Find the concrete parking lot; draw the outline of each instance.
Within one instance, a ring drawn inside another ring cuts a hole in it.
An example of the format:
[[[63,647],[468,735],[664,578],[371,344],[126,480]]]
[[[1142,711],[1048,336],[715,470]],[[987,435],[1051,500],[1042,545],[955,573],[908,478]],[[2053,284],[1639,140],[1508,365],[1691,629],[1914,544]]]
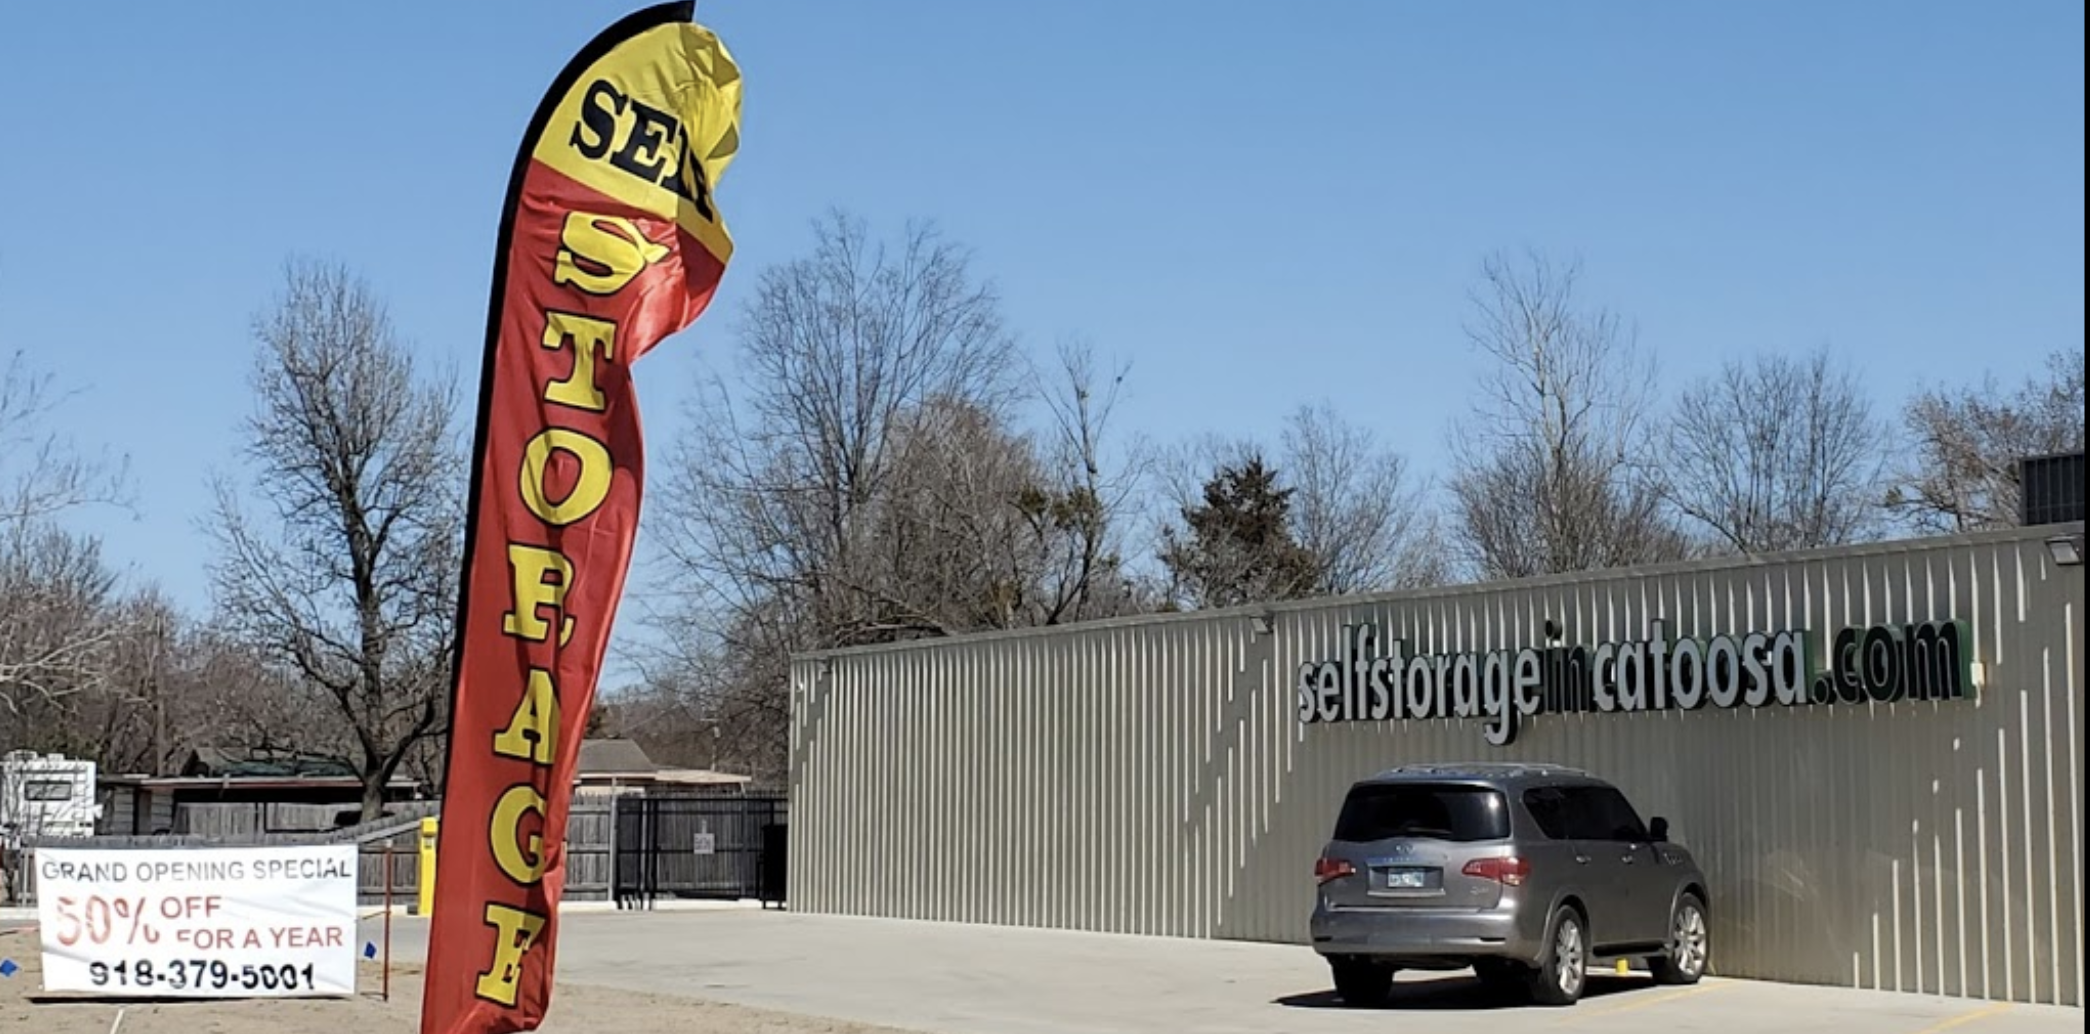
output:
[[[1600,1030],[1610,1034],[1670,1034],[1687,1031],[1781,1034],[2036,1034],[2083,1030],[2082,1010],[1712,979],[1692,988],[1657,987],[1644,978],[1593,977],[1588,998],[1569,1010],[1508,1006],[1490,999],[1466,976],[1421,976],[1404,980],[1388,1008],[1364,1012],[1344,1007],[1330,994],[1324,966],[1304,948],[827,917],[736,909],[641,913],[571,912],[563,918],[559,982],[686,996],[941,1034],[1309,1034],[1395,1030],[1437,1033]],[[395,921],[395,951],[400,958],[421,958],[426,927],[417,920]]]

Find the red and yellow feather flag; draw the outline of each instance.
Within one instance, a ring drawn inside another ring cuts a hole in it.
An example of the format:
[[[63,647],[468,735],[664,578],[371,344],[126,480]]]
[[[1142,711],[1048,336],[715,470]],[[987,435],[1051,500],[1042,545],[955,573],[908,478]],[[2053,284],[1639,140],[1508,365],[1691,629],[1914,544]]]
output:
[[[649,348],[698,319],[712,298],[733,248],[712,192],[738,148],[740,71],[714,32],[692,22],[693,3],[646,8],[613,25],[581,50],[556,79],[531,121],[512,173],[496,252],[463,560],[453,711],[421,1029],[424,1034],[486,1034],[537,1029],[550,1002],[564,868],[563,843],[580,745],[633,548],[642,484],[641,432],[630,368]]]

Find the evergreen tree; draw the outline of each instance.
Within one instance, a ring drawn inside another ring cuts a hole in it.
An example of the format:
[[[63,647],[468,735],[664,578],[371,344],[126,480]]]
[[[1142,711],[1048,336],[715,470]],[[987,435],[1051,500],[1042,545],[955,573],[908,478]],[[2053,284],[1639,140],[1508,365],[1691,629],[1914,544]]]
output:
[[[1310,594],[1319,577],[1318,561],[1292,535],[1290,516],[1293,489],[1280,487],[1276,471],[1255,453],[1239,463],[1221,466],[1203,487],[1203,503],[1181,509],[1182,526],[1164,528],[1161,556],[1180,603],[1195,608],[1225,607],[1264,601],[1297,598]]]

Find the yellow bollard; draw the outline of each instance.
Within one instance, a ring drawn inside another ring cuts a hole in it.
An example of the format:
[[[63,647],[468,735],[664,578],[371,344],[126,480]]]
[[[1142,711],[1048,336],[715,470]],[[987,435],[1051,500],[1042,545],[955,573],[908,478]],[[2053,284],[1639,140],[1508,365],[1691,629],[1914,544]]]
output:
[[[1622,958],[1615,961],[1615,972],[1619,975],[1629,975],[1631,971],[1628,960]]]
[[[437,863],[436,850],[439,820],[435,817],[426,817],[421,820],[418,845],[419,853],[417,884],[418,895],[417,914],[425,918],[431,916],[434,901]]]

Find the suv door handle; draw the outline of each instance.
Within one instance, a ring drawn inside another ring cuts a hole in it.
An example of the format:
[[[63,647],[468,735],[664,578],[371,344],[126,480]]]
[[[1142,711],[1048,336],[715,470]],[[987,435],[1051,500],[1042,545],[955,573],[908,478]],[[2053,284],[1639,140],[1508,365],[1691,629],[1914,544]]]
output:
[[[1573,856],[1575,862],[1579,864],[1588,864],[1591,860],[1590,856],[1579,852]]]
[[[1630,851],[1622,855],[1622,862],[1628,865],[1635,864],[1637,859],[1636,853]]]

